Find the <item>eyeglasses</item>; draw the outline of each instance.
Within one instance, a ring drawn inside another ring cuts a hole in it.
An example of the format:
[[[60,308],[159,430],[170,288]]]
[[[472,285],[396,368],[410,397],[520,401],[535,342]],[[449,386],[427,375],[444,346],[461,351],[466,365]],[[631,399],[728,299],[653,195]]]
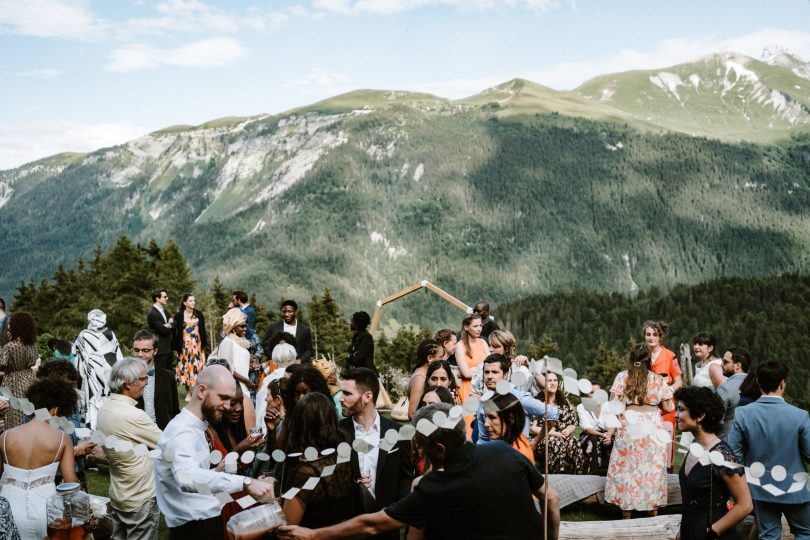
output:
[[[206,363],[208,366],[215,365],[229,366],[229,363],[227,359],[217,358],[209,358]]]
[[[132,350],[135,353],[147,353],[152,351],[156,349],[152,348],[141,348],[141,349],[133,347]]]

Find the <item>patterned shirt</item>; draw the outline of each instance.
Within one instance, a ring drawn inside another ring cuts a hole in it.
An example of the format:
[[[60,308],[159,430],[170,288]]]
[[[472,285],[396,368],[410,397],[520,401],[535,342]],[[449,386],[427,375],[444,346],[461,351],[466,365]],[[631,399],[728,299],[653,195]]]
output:
[[[156,415],[154,403],[155,393],[155,377],[153,369],[151,373],[148,377],[147,383],[144,389],[143,399],[144,401],[144,410],[152,421],[156,423]]]

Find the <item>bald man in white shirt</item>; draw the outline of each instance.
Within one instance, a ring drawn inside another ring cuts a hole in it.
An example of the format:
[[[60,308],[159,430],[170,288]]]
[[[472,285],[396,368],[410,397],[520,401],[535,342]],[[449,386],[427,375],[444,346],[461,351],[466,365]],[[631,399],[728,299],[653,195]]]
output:
[[[205,434],[208,424],[218,424],[229,409],[231,401],[236,393],[236,382],[227,368],[219,365],[207,366],[198,376],[191,401],[167,426],[158,446],[164,456],[168,453],[171,458],[158,460],[155,466],[158,504],[168,526],[170,540],[200,540],[204,538],[222,538],[224,533],[221,515],[223,504],[214,494],[219,493],[233,493],[245,489],[256,501],[274,497],[272,483],[210,469],[210,450]],[[206,485],[213,494],[199,493],[198,485]]]

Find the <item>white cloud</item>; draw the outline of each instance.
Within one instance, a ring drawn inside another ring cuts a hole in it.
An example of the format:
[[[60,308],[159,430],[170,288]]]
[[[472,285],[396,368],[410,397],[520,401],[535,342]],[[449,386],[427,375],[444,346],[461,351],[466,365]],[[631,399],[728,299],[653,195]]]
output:
[[[178,32],[195,33],[232,33],[242,29],[263,30],[268,27],[273,30],[280,28],[289,20],[289,14],[280,11],[266,12],[254,6],[249,8],[246,14],[233,13],[208,5],[200,0],[168,0],[157,4],[156,9],[160,16],[129,19],[123,22],[117,30],[116,34],[119,39],[130,40],[142,35],[172,36]]]
[[[0,0],[0,32],[47,38],[60,38],[78,41],[94,41],[102,39],[107,35],[109,23],[97,17],[88,7],[86,1],[82,0],[69,1],[65,0]]]
[[[560,6],[560,0],[314,0],[312,5],[314,9],[340,14],[365,13],[380,15],[390,15],[436,5],[453,6],[462,9],[472,9],[485,10],[501,8],[511,8],[520,6],[537,13],[541,13]]]
[[[35,69],[26,71],[19,73],[20,76],[47,79],[49,80],[58,78],[62,74],[61,70],[49,68],[43,68],[41,69]]]
[[[292,88],[296,88],[303,93],[312,95],[316,94],[320,96],[328,96],[356,89],[350,87],[351,77],[338,73],[330,73],[318,68],[313,68],[308,74],[300,77],[294,78],[284,84],[285,87]]]
[[[169,35],[176,32],[195,32],[199,33],[208,32],[222,33],[233,32],[239,29],[242,25],[239,17],[210,6],[198,0],[169,0],[159,3],[155,8],[161,16],[153,17],[129,19],[122,24],[117,33],[118,37],[122,39],[130,39],[137,35]]]
[[[164,66],[206,68],[226,66],[241,58],[246,53],[246,49],[236,40],[226,37],[218,37],[198,41],[175,48],[168,48],[164,49],[141,43],[124,45],[111,51],[106,69],[111,71],[124,73],[146,69],[152,69]]]
[[[38,124],[0,125],[0,169],[9,169],[62,152],[89,152],[105,147],[124,143],[150,131],[147,127],[124,124],[104,123],[100,124],[76,123],[58,121],[53,123]]]

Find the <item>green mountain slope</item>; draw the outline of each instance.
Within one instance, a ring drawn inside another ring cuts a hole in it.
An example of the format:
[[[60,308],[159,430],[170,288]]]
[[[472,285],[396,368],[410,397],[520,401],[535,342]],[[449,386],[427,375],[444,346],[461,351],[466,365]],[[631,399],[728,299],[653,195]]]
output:
[[[668,129],[695,135],[715,137],[727,140],[742,140],[769,142],[809,129],[810,120],[810,68],[806,74],[800,61],[792,57],[780,56],[771,60],[783,65],[773,65],[733,53],[710,55],[698,61],[661,70],[641,71],[602,76],[584,83],[574,91],[594,103],[601,103],[620,110],[634,118]]]
[[[281,115],[223,119],[194,127],[177,126],[83,156],[56,157],[0,173],[0,256],[0,294],[9,297],[20,279],[51,274],[58,264],[89,255],[97,243],[108,247],[122,232],[139,241],[175,239],[203,284],[219,274],[225,282],[257,291],[263,300],[273,301],[283,295],[304,298],[329,286],[347,309],[371,308],[375,300],[424,278],[469,301],[483,296],[497,303],[536,293],[583,287],[622,292],[731,275],[758,275],[807,268],[810,244],[810,136],[797,134],[776,144],[731,143],[668,132],[621,109],[575,93],[561,93],[517,79],[466,100],[450,101],[424,94],[368,90],[349,93]],[[454,312],[423,302],[418,316],[434,320]],[[795,67],[766,66],[792,82]]]

